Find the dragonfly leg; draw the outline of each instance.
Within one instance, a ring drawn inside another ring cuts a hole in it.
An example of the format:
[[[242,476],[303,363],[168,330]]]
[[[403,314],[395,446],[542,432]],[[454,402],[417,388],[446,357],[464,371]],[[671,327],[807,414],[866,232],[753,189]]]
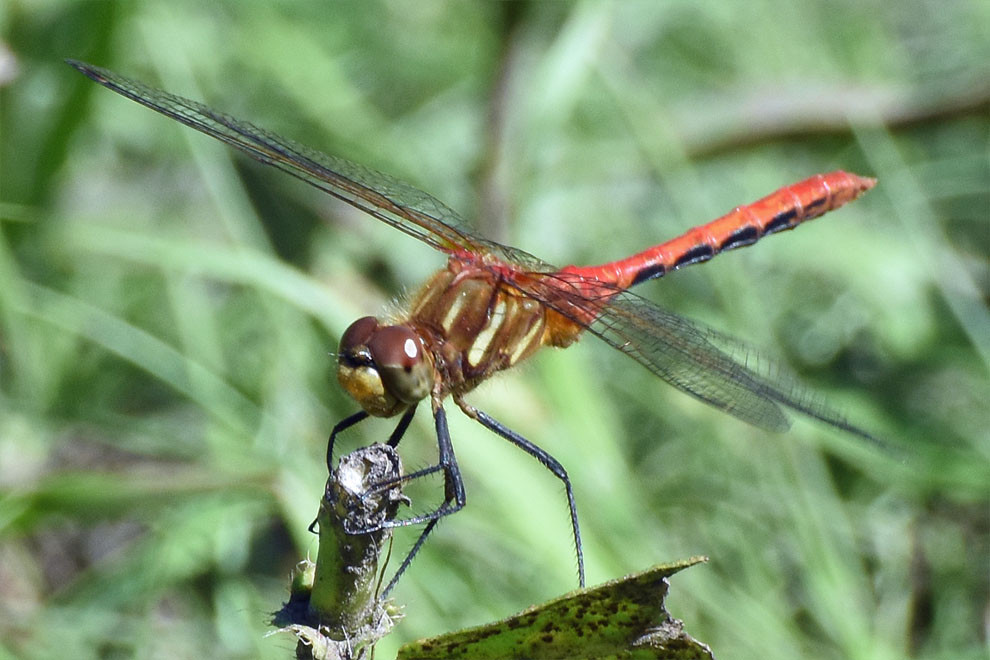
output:
[[[329,476],[333,474],[333,450],[337,434],[342,432],[369,417],[368,413],[362,410],[338,422],[333,428],[327,442],[326,457],[326,462]],[[315,534],[317,533],[315,529],[318,521],[314,518],[308,527],[309,532]]]
[[[345,520],[344,531],[351,534],[359,534],[372,532],[382,528],[391,528],[426,523],[425,527],[387,585],[382,592],[380,597],[385,598],[411,563],[440,519],[458,511],[465,506],[466,498],[463,483],[452,447],[445,412],[442,406],[437,405],[434,413],[438,443],[439,459],[437,464],[377,485],[365,492],[369,494],[393,487],[396,483],[405,482],[432,474],[443,470],[445,481],[443,503],[435,510],[427,514],[404,519],[386,521],[378,526],[369,528],[349,529]],[[412,414],[407,412],[407,417],[411,420]]]
[[[351,427],[369,417],[369,413],[365,411],[360,411],[338,422],[332,430],[327,443],[326,460],[329,474],[333,475],[333,452],[336,436]],[[395,448],[409,427],[415,412],[415,406],[405,412],[389,438],[387,444]],[[309,533],[315,533],[316,519],[308,527]]]
[[[412,548],[407,554],[385,588],[381,592],[380,598],[385,599],[409,566],[428,536],[439,521],[439,517],[428,522],[426,526],[420,534]]]
[[[329,474],[333,472],[333,452],[336,436],[351,427],[369,417],[369,413],[365,411],[360,411],[339,422],[335,425],[328,439],[326,457],[327,465]],[[416,406],[413,406],[406,411],[401,418],[398,424],[390,436],[387,444],[393,448],[397,446],[407,430],[415,414]]]
[[[397,426],[391,435],[387,443],[391,447],[395,448],[403,437],[409,426],[414,416],[416,410],[418,406],[413,406],[404,413]]]
[[[438,468],[446,465],[445,472],[444,503],[428,516],[421,516],[419,522],[426,520],[427,524],[383,591],[381,597],[385,598],[408,567],[441,517],[454,513],[462,508],[466,502],[463,482],[456,461],[448,430],[445,411],[441,406],[437,406],[434,413],[440,458]],[[392,521],[406,524],[414,524],[413,518],[402,521]],[[429,473],[430,468],[420,473]]]
[[[441,406],[437,406],[434,413],[438,445],[439,459],[437,464],[376,484],[365,491],[364,498],[389,489],[400,483],[406,483],[442,471],[444,475],[444,501],[438,508],[426,514],[399,519],[387,520],[371,527],[349,528],[345,523],[345,531],[350,534],[362,534],[376,531],[380,529],[410,526],[434,521],[460,510],[465,505],[466,499],[463,483],[450,438],[445,411]]]
[[[552,473],[564,483],[573,531],[577,559],[580,587],[585,588],[585,573],[583,551],[575,499],[571,483],[566,471],[559,461],[546,451],[510,429],[506,427],[496,420],[462,400],[456,401],[466,415],[476,420],[491,431],[520,448],[535,458]]]
[[[337,435],[360,422],[369,417],[369,413],[362,410],[338,422],[333,428],[327,442],[326,459],[328,473],[332,474],[334,470],[333,467],[333,449]]]

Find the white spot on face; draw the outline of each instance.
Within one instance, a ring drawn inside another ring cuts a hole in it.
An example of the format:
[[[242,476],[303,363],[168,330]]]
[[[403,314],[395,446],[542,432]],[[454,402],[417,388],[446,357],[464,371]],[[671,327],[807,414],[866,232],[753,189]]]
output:
[[[419,353],[418,347],[415,341],[411,338],[406,338],[403,348],[405,353],[410,359],[414,359],[418,357]]]

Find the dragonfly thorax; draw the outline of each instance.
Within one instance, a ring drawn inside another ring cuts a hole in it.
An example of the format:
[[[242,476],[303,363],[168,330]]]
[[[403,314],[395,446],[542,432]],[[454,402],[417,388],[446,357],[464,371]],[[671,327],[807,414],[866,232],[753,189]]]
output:
[[[517,364],[548,343],[548,310],[535,299],[522,293],[497,270],[452,258],[447,267],[434,275],[413,298],[409,308],[408,323],[422,338],[431,356],[438,383],[438,396],[463,395],[494,374]]]
[[[357,320],[343,333],[338,353],[338,380],[344,389],[371,415],[389,417],[420,401],[430,393],[433,382],[433,366],[420,337],[408,325],[381,325],[377,319],[369,316]]]

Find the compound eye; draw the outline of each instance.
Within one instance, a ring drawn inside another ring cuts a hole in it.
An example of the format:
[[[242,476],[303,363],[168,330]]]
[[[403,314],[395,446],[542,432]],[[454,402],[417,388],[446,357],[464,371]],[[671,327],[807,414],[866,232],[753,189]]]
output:
[[[415,403],[429,395],[432,383],[432,368],[424,356],[422,343],[418,335],[408,326],[389,326],[381,328],[374,332],[368,342],[368,346],[373,362],[377,367],[387,391],[400,400],[406,403]]]
[[[359,319],[351,324],[343,334],[339,346],[338,355],[341,360],[348,359],[358,362],[361,354],[365,354],[365,362],[370,359],[367,347],[372,336],[380,326],[376,318],[370,316]]]
[[[389,326],[378,329],[366,342],[376,364],[380,367],[387,366],[410,368],[422,360],[422,353],[421,344],[416,334],[409,328],[405,326]]]
[[[344,333],[339,344],[338,357],[337,377],[340,384],[362,407],[365,411],[375,416],[388,417],[397,413],[405,407],[404,403],[398,400],[388,391],[374,362],[368,344],[373,336],[380,328],[379,322],[373,317],[364,317],[354,322]]]

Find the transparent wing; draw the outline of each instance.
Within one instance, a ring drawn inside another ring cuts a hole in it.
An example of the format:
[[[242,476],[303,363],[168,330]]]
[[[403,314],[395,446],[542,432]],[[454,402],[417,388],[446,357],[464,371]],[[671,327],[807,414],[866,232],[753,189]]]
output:
[[[481,254],[490,253],[509,262],[519,258],[531,270],[541,270],[545,265],[523,253],[480,237],[470,231],[457,213],[432,196],[398,179],[344,159],[304,146],[247,122],[216,111],[200,103],[166,92],[99,67],[68,59],[69,64],[93,80],[122,95],[240,150],[256,160],[279,169],[360,209],[372,216],[444,252],[451,253],[461,250]]]
[[[675,387],[754,426],[777,432],[787,430],[791,423],[784,409],[801,413],[876,443],[877,439],[855,426],[800,384],[775,363],[755,350],[724,334],[682,317],[632,293],[598,282],[591,283],[566,273],[537,276],[525,292],[580,325]]]
[[[103,86],[227,144],[257,160],[281,170],[442,251],[453,254],[498,272],[521,291],[574,321],[681,390],[758,427],[776,431],[788,429],[789,421],[781,407],[798,411],[868,439],[874,438],[847,423],[844,419],[772,367],[756,353],[728,337],[672,313],[636,295],[601,282],[590,282],[576,273],[556,272],[554,267],[525,252],[480,237],[466,227],[463,218],[436,198],[391,176],[296,143],[264,129],[213,110],[204,105],[78,61],[68,60],[69,64]]]

